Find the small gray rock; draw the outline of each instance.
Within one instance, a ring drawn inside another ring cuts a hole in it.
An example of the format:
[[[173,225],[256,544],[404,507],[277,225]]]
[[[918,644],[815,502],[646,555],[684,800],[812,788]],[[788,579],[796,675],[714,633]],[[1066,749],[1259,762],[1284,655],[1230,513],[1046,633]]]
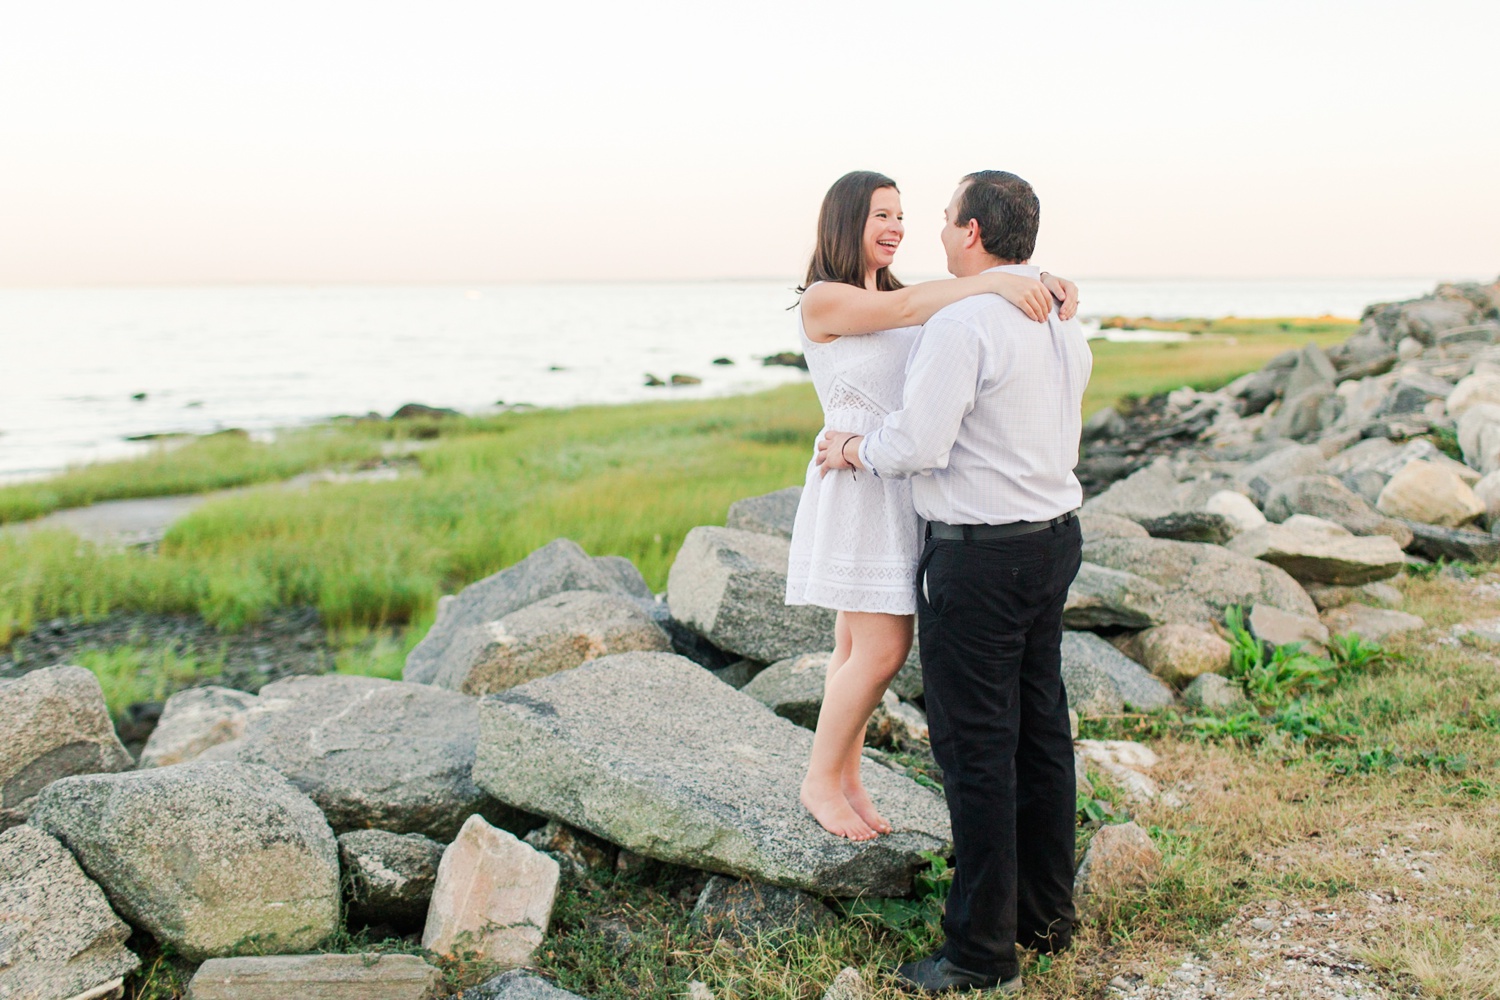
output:
[[[716,934],[753,939],[759,934],[786,931],[814,932],[835,925],[832,914],[817,898],[799,890],[714,875],[700,894],[692,915],[692,922]]]
[[[780,716],[806,729],[816,729],[823,698],[827,666],[832,652],[819,652],[786,659],[769,666],[741,689],[744,694],[754,698]],[[881,745],[890,738],[893,723],[881,705],[877,706],[868,723],[865,737],[867,745]]]
[[[1281,646],[1300,643],[1313,652],[1321,652],[1328,641],[1328,630],[1317,617],[1294,614],[1266,605],[1252,606],[1245,623],[1254,637],[1275,646]]]
[[[918,784],[872,761],[863,762],[862,779],[896,831],[858,844],[825,832],[800,804],[797,795],[813,736],[683,658],[661,653],[628,653],[604,658],[482,699],[480,748],[474,778],[503,802],[555,819],[657,860],[833,895],[905,893],[922,850],[943,850],[951,836],[943,800]]]
[[[132,767],[131,758],[118,739],[107,711],[99,682],[91,672],[75,666],[55,666],[32,671],[15,680],[0,680],[0,830],[25,822],[38,793],[54,780],[73,775],[120,771]]]
[[[0,996],[20,998],[61,998],[93,993],[98,987],[119,986],[122,977],[140,967],[139,959],[124,946],[131,929],[115,915],[100,888],[86,877],[71,854],[53,837],[32,826],[18,826],[0,834]]]
[[[466,629],[499,619],[551,595],[573,590],[587,590],[641,597],[650,593],[637,571],[632,577],[618,557],[591,558],[573,541],[560,538],[531,553],[522,561],[465,588],[460,594],[446,596],[439,601],[436,621],[422,641],[409,653],[402,679],[423,684],[431,681],[448,646]]]
[[[800,484],[767,494],[740,500],[731,505],[728,511],[725,527],[754,532],[790,539],[803,488]]]
[[[712,526],[694,528],[688,533],[669,573],[668,602],[674,616],[720,648],[751,659],[769,663],[828,646],[833,633],[835,611],[815,606],[788,606],[785,602],[789,542],[780,537]]]
[[[531,973],[524,970],[511,970],[463,992],[456,1000],[583,1000],[575,994],[560,989]]]
[[[351,831],[338,836],[339,854],[347,887],[348,921],[351,926],[387,924],[403,932],[421,929],[431,897],[445,845],[419,834],[398,834],[374,829]]]
[[[543,826],[528,833],[524,839],[525,843],[538,850],[553,856],[576,872],[583,872],[592,869],[608,870],[615,867],[617,851],[614,845],[554,820],[549,820]]]
[[[242,737],[249,711],[258,701],[256,696],[243,691],[217,686],[202,686],[177,692],[167,700],[159,721],[142,752],[139,764],[141,768],[173,765],[194,759],[210,748]]]
[[[291,677],[266,685],[247,718],[242,738],[208,749],[199,760],[232,760],[271,767],[313,798],[336,832],[369,828],[426,835],[442,842],[449,842],[470,815],[477,813],[514,826],[518,819],[474,785],[471,775],[478,733],[478,706],[472,697],[430,686],[365,677],[333,674]]]
[[[1087,909],[1088,903],[1083,897],[1124,890],[1138,889],[1146,886],[1159,870],[1163,859],[1160,851],[1152,841],[1148,833],[1134,822],[1101,827],[1091,841],[1076,872],[1074,893],[1080,904],[1080,909]]]
[[[192,762],[175,766],[117,774],[68,777],[53,783],[40,794],[31,823],[63,841],[124,917],[193,961],[250,950],[299,951],[313,948],[337,929],[339,918],[339,865],[336,839],[315,804],[272,769],[245,764]]]
[[[1455,386],[1446,380],[1416,371],[1402,371],[1381,410],[1382,415],[1397,415],[1421,413],[1429,402],[1436,400],[1445,400]]]
[[[1086,632],[1064,631],[1062,643],[1062,673],[1068,692],[1070,707],[1082,716],[1094,716],[1118,712],[1128,705],[1140,710],[1150,711],[1172,705],[1174,698],[1171,689],[1139,664],[1096,635]]]
[[[1219,674],[1208,673],[1200,675],[1183,691],[1182,700],[1187,708],[1195,710],[1234,712],[1249,708],[1249,703],[1240,686]]]
[[[766,665],[742,658],[725,667],[711,671],[718,679],[737,689],[742,689],[759,673],[764,669]]]
[[[1196,511],[1177,511],[1162,516],[1143,519],[1139,522],[1150,536],[1184,541],[1223,544],[1235,535],[1235,524],[1222,514]]]
[[[1377,608],[1352,603],[1324,613],[1321,620],[1332,634],[1341,636],[1356,635],[1370,642],[1383,642],[1389,638],[1425,627],[1426,623],[1421,617],[1397,610]]]

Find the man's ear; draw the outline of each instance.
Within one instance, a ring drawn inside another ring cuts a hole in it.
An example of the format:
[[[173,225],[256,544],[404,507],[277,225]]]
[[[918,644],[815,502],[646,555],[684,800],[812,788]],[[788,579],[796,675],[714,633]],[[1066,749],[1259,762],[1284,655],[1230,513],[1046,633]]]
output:
[[[972,249],[976,246],[982,244],[982,237],[980,229],[980,225],[977,218],[973,218],[968,221],[966,234],[964,245],[965,250]]]

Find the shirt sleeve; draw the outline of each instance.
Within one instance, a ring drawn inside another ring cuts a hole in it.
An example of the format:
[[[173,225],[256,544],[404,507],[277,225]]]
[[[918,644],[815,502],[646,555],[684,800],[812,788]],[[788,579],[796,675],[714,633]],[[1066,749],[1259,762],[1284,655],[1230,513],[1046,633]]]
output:
[[[914,350],[905,383],[902,409],[888,415],[880,427],[866,436],[859,449],[862,464],[881,478],[899,479],[946,467],[963,418],[973,409],[982,372],[981,339],[967,325],[951,320],[937,319],[925,326]]]

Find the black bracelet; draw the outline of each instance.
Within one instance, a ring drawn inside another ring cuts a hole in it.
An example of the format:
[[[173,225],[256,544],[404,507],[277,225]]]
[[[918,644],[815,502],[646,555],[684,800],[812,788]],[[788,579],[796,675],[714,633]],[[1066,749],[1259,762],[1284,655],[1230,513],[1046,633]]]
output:
[[[841,445],[841,451],[840,449],[841,458],[853,469],[855,464],[849,461],[845,452],[846,445],[854,438],[848,437]]]

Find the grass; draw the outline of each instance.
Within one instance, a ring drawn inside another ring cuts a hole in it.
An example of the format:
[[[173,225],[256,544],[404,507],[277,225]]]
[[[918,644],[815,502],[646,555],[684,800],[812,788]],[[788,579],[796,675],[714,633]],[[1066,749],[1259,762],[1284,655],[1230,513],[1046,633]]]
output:
[[[346,424],[282,432],[274,442],[255,442],[241,432],[223,432],[190,440],[161,443],[144,456],[124,462],[110,462],[77,467],[43,481],[13,485],[0,489],[0,524],[37,517],[58,509],[82,506],[109,500],[204,492],[284,479],[310,470],[375,461],[381,458],[381,438],[387,435],[384,427],[369,429],[364,424]]]
[[[99,679],[111,717],[118,719],[131,703],[147,701],[164,701],[172,692],[219,675],[222,671],[222,663],[181,654],[171,647],[120,646],[101,650],[86,650],[77,654],[74,663],[93,672]]]
[[[804,385],[758,395],[700,402],[586,408],[446,421],[415,459],[420,473],[384,483],[320,483],[300,492],[266,487],[213,500],[174,525],[156,552],[111,551],[81,543],[69,533],[38,531],[26,536],[0,536],[0,644],[53,616],[96,616],[115,609],[198,613],[222,628],[237,629],[281,605],[316,605],[331,629],[383,628],[429,615],[437,597],[511,564],[558,536],[572,537],[594,555],[617,554],[635,561],[655,589],[662,589],[671,560],[687,531],[698,524],[721,523],[731,501],[800,481],[820,419],[816,400]],[[372,428],[350,428],[360,448],[379,447]],[[130,478],[135,462],[110,466],[117,477]],[[406,432],[400,425],[382,425],[393,439]],[[152,457],[164,463],[182,451]]]

